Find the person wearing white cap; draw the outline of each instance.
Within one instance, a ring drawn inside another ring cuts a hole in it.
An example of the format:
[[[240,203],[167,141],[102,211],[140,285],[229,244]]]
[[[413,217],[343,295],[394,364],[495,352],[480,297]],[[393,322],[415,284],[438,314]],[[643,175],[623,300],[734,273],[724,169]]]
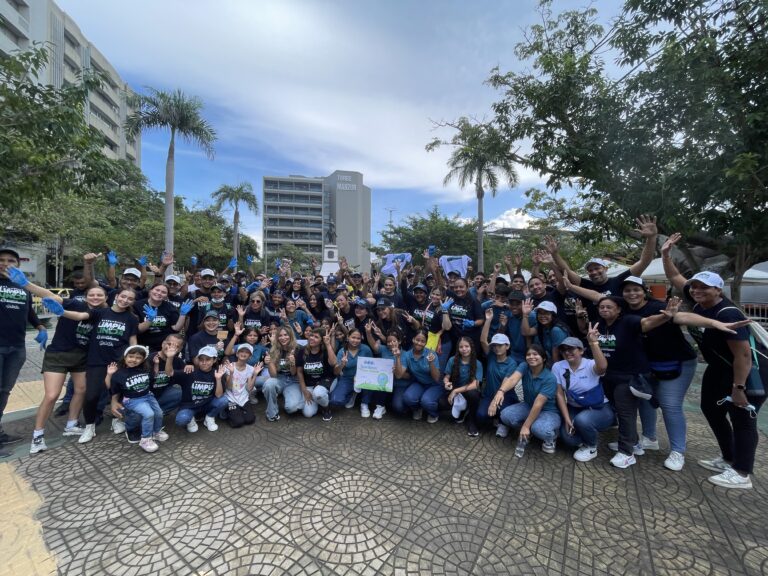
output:
[[[176,415],[175,422],[177,426],[186,427],[188,432],[193,433],[198,431],[196,417],[205,414],[204,425],[211,433],[219,429],[214,418],[228,405],[223,380],[228,372],[222,363],[214,372],[214,365],[218,357],[218,350],[212,346],[204,346],[196,354],[196,368],[188,374],[186,370],[167,370],[167,375],[180,384],[182,391],[181,403]]]
[[[504,379],[511,375],[519,364],[508,354],[510,347],[510,340],[506,334],[499,333],[493,334],[489,344],[488,339],[494,315],[493,310],[489,308],[485,312],[485,321],[480,338],[481,346],[487,358],[485,373],[485,383],[482,389],[480,400],[477,408],[476,419],[478,425],[489,424],[493,419],[489,413],[490,405],[494,398]],[[513,390],[509,390],[504,396],[502,403],[499,407],[499,412],[508,406],[518,402],[517,393]],[[509,434],[509,428],[504,424],[499,422],[496,429],[496,435],[503,438]]]
[[[640,276],[654,259],[655,255],[657,234],[656,217],[648,215],[640,215],[636,220],[637,227],[635,231],[644,238],[644,244],[640,259],[629,267],[629,269],[613,277],[609,278],[607,274],[610,262],[601,258],[590,258],[584,266],[589,278],[583,278],[574,272],[559,252],[558,245],[554,238],[548,237],[546,241],[546,246],[558,267],[566,272],[565,277],[574,285],[597,291],[604,295],[615,295],[619,294],[621,283],[629,276]],[[591,319],[596,320],[598,311],[592,306],[588,306]]]
[[[750,377],[753,361],[749,330],[741,327],[731,334],[706,328],[700,341],[699,347],[707,363],[701,386],[701,409],[718,443],[721,453],[717,458],[698,460],[700,466],[717,473],[709,478],[710,483],[726,488],[752,489],[751,478],[759,436],[755,414],[765,400],[765,391],[756,390]],[[706,271],[697,273],[689,281],[682,276],[673,263],[670,255],[671,247],[682,238],[679,233],[674,233],[662,248],[662,257],[665,273],[675,288],[681,290],[692,304],[694,313],[708,319],[723,322],[734,322],[747,318],[731,301],[722,295],[723,280],[717,273]]]
[[[164,283],[168,290],[168,301],[175,307],[179,309],[185,300],[181,293],[182,286],[184,282],[181,276],[174,274],[169,274],[164,278]]]
[[[560,359],[559,347],[563,340],[570,335],[568,327],[557,319],[557,306],[551,301],[543,300],[534,308],[532,299],[526,299],[522,305],[522,312],[521,333],[528,338],[533,337],[532,341],[539,343],[548,354],[547,365],[549,366]],[[535,310],[536,323],[535,327],[530,326],[529,315]]]
[[[114,267],[109,267],[107,276],[108,282],[112,288],[108,292],[108,298],[107,302],[110,307],[113,304],[118,293],[123,290],[129,289],[135,291],[137,300],[146,298],[146,292],[144,289],[144,284],[146,277],[144,267],[140,270],[135,267],[125,268],[119,280],[119,286],[114,276]],[[112,274],[110,278],[110,270]]]

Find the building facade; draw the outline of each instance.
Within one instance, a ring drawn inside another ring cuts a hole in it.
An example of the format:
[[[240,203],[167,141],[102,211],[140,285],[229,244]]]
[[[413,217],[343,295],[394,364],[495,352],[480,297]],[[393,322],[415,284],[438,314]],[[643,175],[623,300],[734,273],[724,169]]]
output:
[[[140,167],[141,160],[140,136],[130,139],[126,137],[124,127],[126,119],[133,112],[127,104],[132,91],[98,49],[85,38],[76,23],[51,0],[0,0],[0,56],[26,50],[38,44],[47,44],[50,49],[49,63],[38,76],[38,81],[58,88],[78,82],[78,75],[84,70],[94,70],[103,73],[106,79],[102,87],[91,91],[85,106],[85,114],[87,121],[105,136],[104,152],[111,159],[125,159]]]
[[[267,176],[263,177],[263,250],[265,261],[270,262],[280,255],[280,247],[285,244],[293,244],[309,256],[322,262],[323,250],[328,243],[338,245],[338,255],[346,257],[351,267],[366,272],[370,267],[370,253],[366,246],[370,243],[371,217],[371,189],[363,184],[363,175],[358,172],[338,170],[326,177],[289,176],[285,177]]]

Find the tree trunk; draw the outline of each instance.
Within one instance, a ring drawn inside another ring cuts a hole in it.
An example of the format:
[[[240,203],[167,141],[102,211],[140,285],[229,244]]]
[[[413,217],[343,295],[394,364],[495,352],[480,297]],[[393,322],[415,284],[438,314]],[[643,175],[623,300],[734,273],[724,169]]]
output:
[[[730,289],[731,299],[737,306],[741,306],[741,288],[744,274],[751,267],[753,262],[747,255],[749,251],[748,246],[742,244],[737,247],[735,258],[733,260],[733,269],[734,275],[730,284]]]
[[[233,249],[233,254],[235,258],[239,258],[239,248],[240,244],[239,237],[239,211],[238,206],[239,205],[235,204],[234,219],[233,230],[234,228]]]
[[[169,254],[174,253],[175,206],[174,189],[175,153],[175,129],[172,127],[166,166],[165,214],[165,251]],[[167,274],[173,273],[173,264],[167,270]]]
[[[476,184],[476,192],[478,204],[478,211],[477,250],[477,262],[474,271],[476,275],[479,272],[484,272],[484,219],[483,204],[484,192],[480,178],[478,177]]]

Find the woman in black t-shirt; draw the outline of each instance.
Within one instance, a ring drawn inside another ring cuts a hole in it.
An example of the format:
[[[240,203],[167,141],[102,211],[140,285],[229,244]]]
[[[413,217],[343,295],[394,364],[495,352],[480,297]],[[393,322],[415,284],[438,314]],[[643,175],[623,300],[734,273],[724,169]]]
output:
[[[329,397],[329,392],[333,377],[333,370],[337,362],[330,337],[323,328],[313,328],[309,333],[307,346],[298,350],[296,354],[296,374],[305,404],[302,410],[305,417],[312,417],[318,412],[318,406],[322,408],[323,420],[330,420]]]

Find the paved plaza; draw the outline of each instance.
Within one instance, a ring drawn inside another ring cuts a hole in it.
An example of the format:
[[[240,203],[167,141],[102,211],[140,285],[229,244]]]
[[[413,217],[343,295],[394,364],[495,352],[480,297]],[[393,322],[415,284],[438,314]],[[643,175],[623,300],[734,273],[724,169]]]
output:
[[[668,445],[660,424],[662,450],[638,458],[638,464],[626,470],[612,469],[604,442],[597,460],[577,464],[564,449],[547,456],[534,441],[522,459],[514,458],[514,439],[499,440],[489,432],[476,439],[466,437],[464,427],[441,421],[433,425],[387,416],[382,421],[362,420],[357,410],[346,410],[329,422],[298,415],[267,423],[262,400],[255,425],[235,431],[222,422],[219,431],[190,434],[167,421],[170,438],[156,454],[146,454],[102,424],[94,441],[84,446],[60,437],[63,419],[54,419],[46,434],[50,450],[30,458],[27,444],[13,446],[20,457],[3,465],[2,501],[11,505],[0,539],[0,573],[86,575],[458,574],[607,575],[632,574],[726,575],[768,573],[768,443],[762,432],[753,491],[729,491],[710,485],[695,459],[717,455],[714,441],[699,412],[691,407],[687,466],[678,474],[662,467]],[[6,425],[8,432],[31,435],[32,419],[21,412]],[[34,376],[35,353],[24,377]]]

